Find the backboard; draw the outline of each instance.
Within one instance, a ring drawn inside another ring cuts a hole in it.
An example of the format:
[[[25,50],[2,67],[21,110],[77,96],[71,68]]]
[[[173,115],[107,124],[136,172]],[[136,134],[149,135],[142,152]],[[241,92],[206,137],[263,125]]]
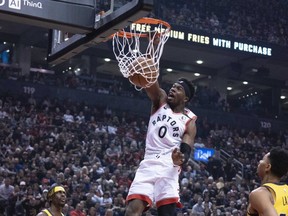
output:
[[[152,11],[153,7],[153,0],[111,0],[109,1],[104,1],[104,8],[98,7],[95,4],[95,16],[91,18],[94,23],[93,29],[87,33],[76,33],[66,32],[61,29],[56,29],[50,30],[49,43],[49,49],[48,53],[47,60],[51,66],[55,66],[70,59],[72,57],[82,52],[87,49],[105,41],[109,38],[109,36],[129,25],[135,21],[139,19],[148,15]],[[102,1],[97,0],[96,3],[101,3]],[[106,4],[105,2],[110,2],[110,4]],[[124,6],[122,2],[126,2]]]

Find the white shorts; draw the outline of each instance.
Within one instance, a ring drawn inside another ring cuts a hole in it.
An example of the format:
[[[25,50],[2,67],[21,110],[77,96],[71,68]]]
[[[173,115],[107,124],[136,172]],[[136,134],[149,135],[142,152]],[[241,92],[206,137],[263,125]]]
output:
[[[126,200],[140,199],[148,203],[147,208],[151,207],[155,203],[157,208],[160,206],[173,203],[177,203],[177,207],[181,207],[181,204],[179,200],[179,183],[178,181],[181,170],[181,166],[174,166],[171,156],[171,152],[165,154],[153,154],[145,155],[144,160],[140,164],[138,168],[134,179],[130,187],[128,195]]]

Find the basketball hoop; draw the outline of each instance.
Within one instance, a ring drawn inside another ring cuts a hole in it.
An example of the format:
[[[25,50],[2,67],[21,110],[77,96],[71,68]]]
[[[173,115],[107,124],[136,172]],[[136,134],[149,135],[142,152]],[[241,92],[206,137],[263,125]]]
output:
[[[119,68],[124,77],[127,78],[132,76],[136,73],[141,74],[146,80],[147,85],[141,87],[143,88],[149,87],[156,82],[159,75],[159,62],[162,55],[164,46],[168,39],[171,26],[166,22],[158,19],[150,18],[145,17],[133,23],[128,27],[119,31],[112,35],[113,47],[113,51],[118,63]],[[143,59],[147,59],[146,64],[150,66],[145,68],[145,73],[143,73],[143,69],[140,71],[141,64],[137,65],[137,59],[141,59],[143,65]],[[151,79],[151,72],[155,77],[155,71],[157,71],[156,79]]]

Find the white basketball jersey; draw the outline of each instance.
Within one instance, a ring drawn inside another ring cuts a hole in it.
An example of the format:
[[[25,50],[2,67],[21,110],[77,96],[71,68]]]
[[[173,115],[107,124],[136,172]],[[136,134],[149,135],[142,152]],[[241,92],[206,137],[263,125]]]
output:
[[[190,121],[195,121],[197,117],[193,112],[185,108],[184,113],[174,113],[168,104],[165,104],[159,108],[154,114],[150,116],[146,140],[146,154],[153,153],[165,152],[175,148],[179,146],[181,142],[187,126]]]

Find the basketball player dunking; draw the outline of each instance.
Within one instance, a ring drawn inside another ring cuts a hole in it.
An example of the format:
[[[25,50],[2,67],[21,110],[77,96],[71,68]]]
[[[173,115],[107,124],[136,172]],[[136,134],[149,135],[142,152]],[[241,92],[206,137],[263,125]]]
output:
[[[142,212],[146,210],[154,204],[156,204],[158,215],[171,216],[175,214],[175,208],[181,206],[179,198],[179,185],[178,180],[182,165],[186,163],[190,157],[191,149],[194,143],[194,138],[196,134],[196,128],[195,124],[196,118],[195,114],[184,106],[194,96],[194,86],[187,80],[182,78],[175,82],[167,95],[163,89],[161,89],[158,82],[154,83],[151,87],[145,88],[146,93],[152,102],[152,107],[146,140],[145,156],[140,164],[130,188],[127,198],[128,205],[126,209],[126,216],[135,216],[142,215]]]

